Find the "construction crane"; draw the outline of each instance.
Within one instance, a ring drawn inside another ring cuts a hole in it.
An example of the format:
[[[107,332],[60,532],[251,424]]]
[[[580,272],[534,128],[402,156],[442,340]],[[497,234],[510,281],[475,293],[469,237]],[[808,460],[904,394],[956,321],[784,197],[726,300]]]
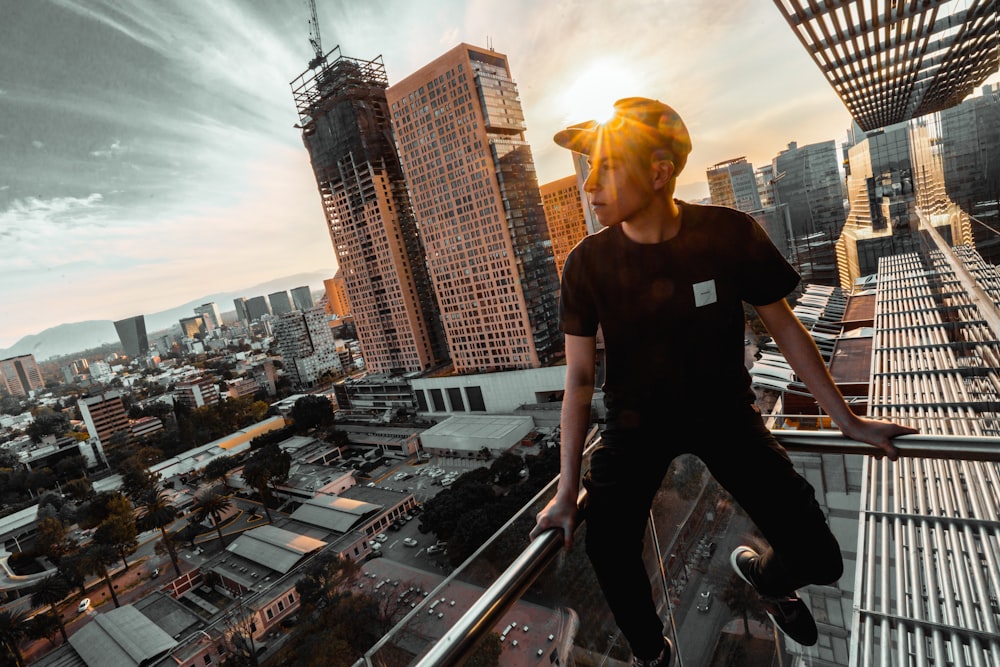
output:
[[[314,57],[308,65],[310,69],[315,69],[325,63],[325,56],[322,48],[318,18],[316,4],[315,0],[308,0],[310,12],[309,25],[309,41],[313,49]]]

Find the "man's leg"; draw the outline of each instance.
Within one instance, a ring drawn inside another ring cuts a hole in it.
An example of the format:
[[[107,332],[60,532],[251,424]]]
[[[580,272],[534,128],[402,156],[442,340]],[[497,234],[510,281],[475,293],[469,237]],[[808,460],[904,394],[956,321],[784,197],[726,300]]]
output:
[[[663,647],[663,622],[657,611],[642,554],[649,510],[670,461],[652,462],[647,455],[638,455],[639,451],[649,451],[641,441],[633,441],[629,447],[612,436],[613,445],[604,445],[594,452],[584,484],[588,491],[587,507],[585,511],[586,549],[607,602],[618,626],[630,644],[634,655],[640,658],[652,658],[660,654]]]
[[[844,569],[839,546],[816,499],[813,487],[795,471],[787,455],[755,413],[748,416],[743,428],[730,431],[713,446],[708,446],[702,456],[713,475],[749,515],[768,541],[770,548],[762,550],[755,568],[755,581],[760,593],[770,596],[786,595],[807,584],[831,584],[839,579]]]

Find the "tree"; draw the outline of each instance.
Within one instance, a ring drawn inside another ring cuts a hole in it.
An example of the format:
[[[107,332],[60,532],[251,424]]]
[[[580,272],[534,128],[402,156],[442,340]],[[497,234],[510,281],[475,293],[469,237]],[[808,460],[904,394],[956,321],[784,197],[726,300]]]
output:
[[[69,417],[65,414],[56,412],[50,408],[40,408],[34,417],[34,421],[26,428],[25,432],[29,437],[33,443],[40,443],[46,437],[50,435],[61,436],[70,430],[71,425]]]
[[[89,479],[83,477],[71,480],[63,485],[64,493],[77,500],[83,500],[89,496],[93,489],[93,486]]]
[[[93,543],[81,552],[81,557],[88,572],[99,575],[103,578],[111,595],[114,604],[116,608],[120,606],[108,568],[113,563],[117,560],[118,556],[116,551],[113,547],[106,545]]]
[[[161,542],[169,554],[177,577],[181,576],[178,557],[173,542],[168,539],[166,527],[172,523],[177,515],[177,510],[171,503],[166,493],[161,490],[156,493],[143,504],[138,507],[138,520],[145,529],[159,529],[161,534]]]
[[[233,469],[239,465],[239,459],[235,456],[230,455],[213,459],[207,464],[203,470],[203,480],[208,482],[221,481],[225,481],[229,471]]]
[[[302,397],[294,403],[291,414],[297,433],[304,433],[318,426],[328,426],[334,423],[334,412],[331,402],[325,397],[311,394]]]
[[[69,591],[69,584],[57,573],[48,576],[34,584],[30,590],[30,601],[32,608],[38,608],[49,604],[51,613],[55,616],[64,642],[68,642],[68,636],[63,622],[56,605],[66,597]]]
[[[732,572],[718,596],[734,614],[742,617],[744,625],[745,638],[750,639],[749,617],[764,621],[766,614],[761,606],[759,596],[755,590],[734,572]]]
[[[36,540],[36,550],[54,563],[58,564],[60,559],[67,550],[65,525],[57,518],[49,516],[42,519],[38,525],[38,534]]]
[[[213,526],[217,532],[222,547],[225,548],[225,541],[221,530],[222,514],[232,506],[232,500],[227,496],[213,492],[208,492],[200,496],[196,497],[193,509],[197,517],[201,520],[210,517],[212,520]]]
[[[16,667],[22,667],[25,663],[19,647],[20,641],[28,634],[28,626],[25,614],[17,610],[2,610],[0,614],[0,644],[14,659]]]
[[[322,601],[328,604],[343,596],[348,595],[361,569],[358,563],[335,552],[324,552],[317,555],[306,567],[303,575],[296,584],[296,590],[300,598],[300,603],[304,608],[313,609]]]
[[[259,492],[269,523],[272,519],[269,510],[269,504],[273,502],[272,487],[286,480],[290,470],[291,456],[276,444],[270,444],[257,450],[251,457],[244,467],[243,474],[244,481]]]
[[[133,509],[127,498],[119,494],[109,502],[109,516],[99,524],[93,536],[93,542],[113,547],[118,553],[126,570],[130,567],[126,557],[138,548],[138,534],[135,516]]]
[[[53,638],[60,628],[57,620],[51,612],[44,612],[36,615],[27,622],[27,636],[31,639],[44,639],[48,640],[50,644],[54,645]]]

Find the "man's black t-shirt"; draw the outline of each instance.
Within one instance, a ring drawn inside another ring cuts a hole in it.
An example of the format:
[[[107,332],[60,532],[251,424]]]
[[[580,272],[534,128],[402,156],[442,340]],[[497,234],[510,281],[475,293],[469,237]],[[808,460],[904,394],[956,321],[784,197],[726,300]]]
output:
[[[675,408],[687,405],[726,404],[747,400],[751,380],[744,366],[744,315],[742,302],[763,306],[785,297],[798,283],[799,277],[751,215],[729,208],[677,202],[683,212],[680,231],[674,238],[658,244],[639,244],[629,240],[619,224],[583,239],[568,256],[563,272],[560,304],[562,331],[575,336],[594,336],[600,324],[605,344],[606,365],[605,396],[617,406],[669,405]]]

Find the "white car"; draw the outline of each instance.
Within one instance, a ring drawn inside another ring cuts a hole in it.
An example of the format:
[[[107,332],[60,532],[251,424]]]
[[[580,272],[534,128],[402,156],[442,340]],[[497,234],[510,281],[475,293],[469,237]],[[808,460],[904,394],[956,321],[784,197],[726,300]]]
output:
[[[82,613],[86,611],[90,608],[91,604],[91,600],[88,598],[84,598],[79,604],[77,610],[78,613]]]
[[[418,544],[417,540],[416,540],[412,538],[408,537],[403,539],[403,543],[405,546],[412,547],[416,547]]]
[[[388,536],[383,532],[384,533],[380,533],[375,536],[375,540],[380,543],[384,543],[388,540]]]

